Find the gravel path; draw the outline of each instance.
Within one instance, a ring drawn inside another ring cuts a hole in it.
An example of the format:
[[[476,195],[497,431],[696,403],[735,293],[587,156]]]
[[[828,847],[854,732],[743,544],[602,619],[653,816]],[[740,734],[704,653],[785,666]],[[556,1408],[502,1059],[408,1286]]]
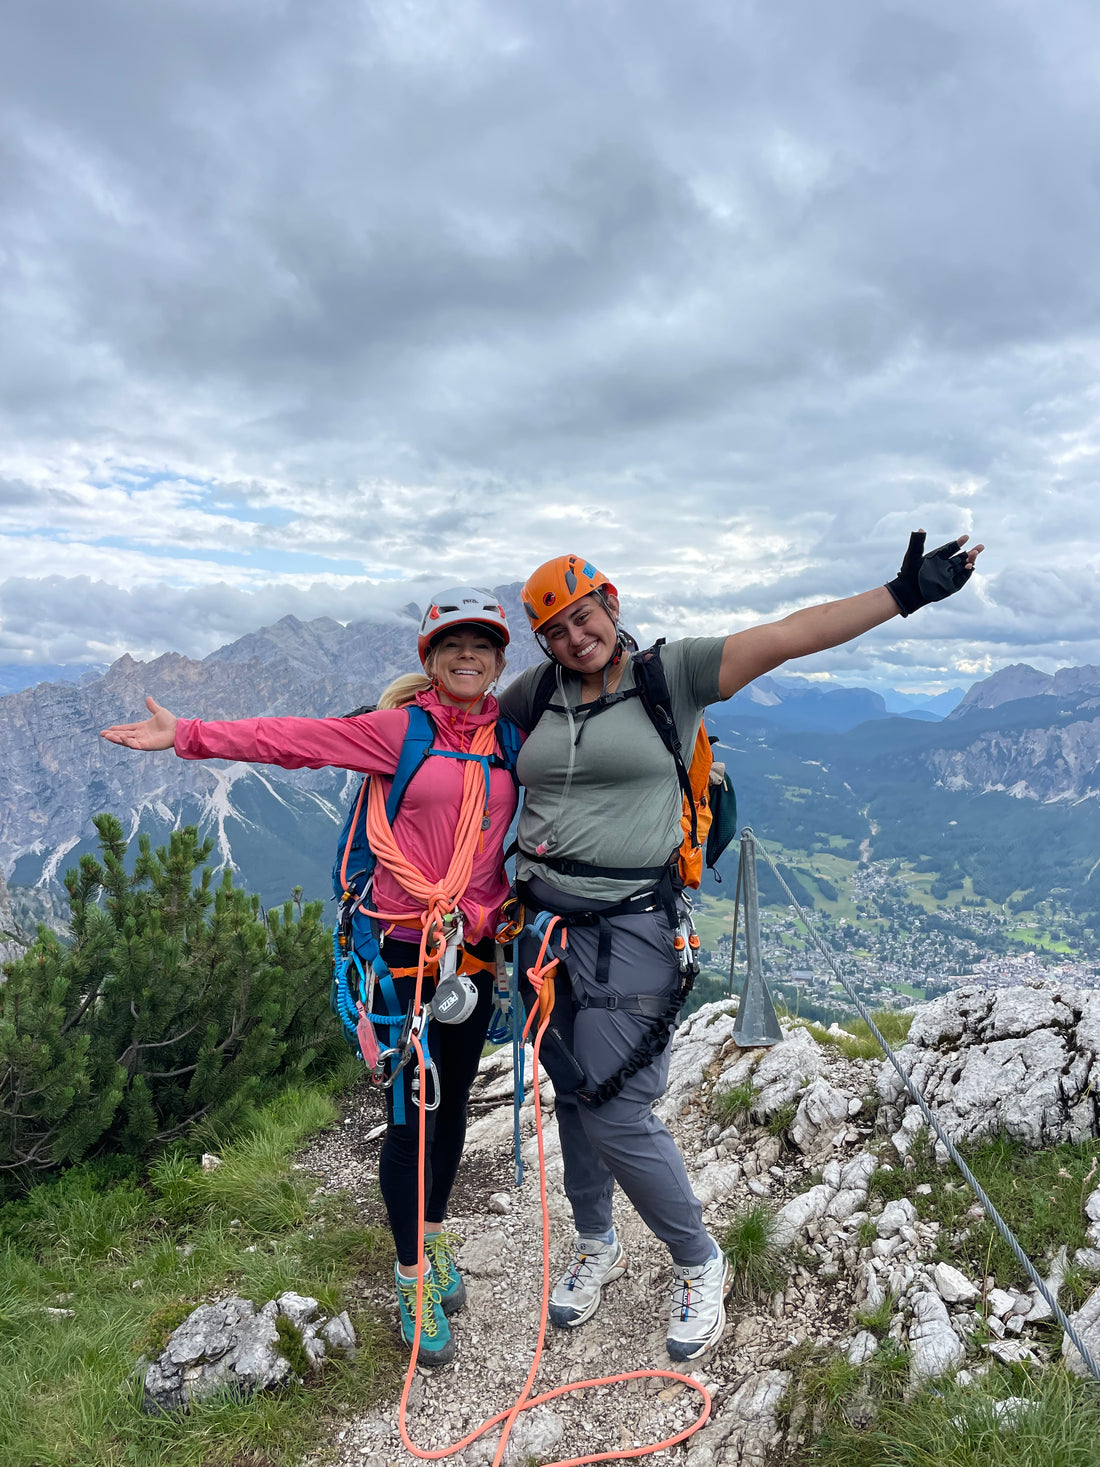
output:
[[[537,1336],[541,1280],[541,1220],[532,1104],[524,1104],[526,1178],[517,1190],[511,1148],[510,1070],[485,1063],[471,1111],[470,1137],[447,1224],[465,1240],[458,1256],[468,1288],[468,1307],[452,1322],[458,1350],[450,1367],[419,1371],[410,1397],[409,1434],[425,1450],[446,1446],[516,1399],[530,1364]],[[766,1441],[734,1442],[750,1420],[761,1389],[772,1392],[761,1430],[773,1438],[777,1367],[786,1353],[810,1334],[819,1341],[839,1338],[849,1326],[850,1293],[839,1280],[816,1292],[810,1273],[797,1268],[786,1296],[745,1306],[732,1300],[725,1339],[690,1372],[713,1394],[713,1418],[703,1434],[643,1460],[703,1467],[713,1462],[762,1462]],[[549,1328],[535,1392],[573,1381],[641,1369],[672,1369],[663,1344],[673,1284],[667,1253],[617,1193],[616,1222],[630,1261],[626,1275],[608,1288],[597,1316],[574,1332]],[[524,1413],[511,1433],[506,1463],[524,1464],[657,1442],[678,1433],[699,1414],[700,1396],[677,1382],[641,1380],[580,1392]],[[670,1121],[690,1167],[700,1174],[734,1154],[746,1173],[734,1188],[706,1206],[706,1223],[718,1235],[734,1211],[765,1194],[777,1204],[806,1187],[809,1163],[763,1131],[714,1145],[719,1134],[697,1089]],[[332,1188],[349,1191],[365,1221],[385,1223],[376,1181],[383,1113],[379,1093],[366,1084],[353,1096],[342,1125],[320,1137],[300,1159]],[[417,1461],[399,1442],[396,1403],[335,1429],[331,1467],[385,1467]],[[568,1261],[572,1237],[549,1087],[543,1087],[553,1280]],[[491,1462],[499,1433],[498,1428],[447,1461],[470,1465]],[[381,1280],[371,1301],[397,1327],[393,1293]]]

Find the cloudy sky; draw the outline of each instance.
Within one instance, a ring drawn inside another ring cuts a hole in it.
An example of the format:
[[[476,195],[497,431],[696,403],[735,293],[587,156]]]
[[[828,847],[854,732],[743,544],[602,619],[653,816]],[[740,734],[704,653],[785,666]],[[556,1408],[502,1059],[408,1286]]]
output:
[[[882,582],[896,570],[909,529],[922,524],[937,543],[965,530],[990,546],[964,595],[799,668],[899,688],[963,684],[1009,662],[1100,663],[1100,423],[1100,12],[1090,0],[663,0],[38,0],[9,8],[0,63],[2,418],[0,425],[0,663],[106,661],[122,653],[205,652],[287,612],[352,619],[464,579],[501,584],[564,549],[583,551],[617,582],[642,631],[725,632]]]

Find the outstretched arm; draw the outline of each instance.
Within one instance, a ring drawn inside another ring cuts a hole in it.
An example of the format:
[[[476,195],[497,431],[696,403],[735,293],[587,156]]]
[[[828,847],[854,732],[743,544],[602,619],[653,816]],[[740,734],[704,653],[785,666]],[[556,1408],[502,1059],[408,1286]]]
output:
[[[312,718],[276,717],[214,721],[178,718],[148,697],[146,702],[151,718],[130,724],[116,725],[102,731],[100,737],[136,750],[173,749],[183,759],[222,758],[253,763],[265,763],[291,769],[333,766],[368,773],[393,774],[408,724],[408,712],[402,708],[343,718]]]
[[[790,660],[846,643],[899,614],[905,616],[925,605],[953,594],[968,580],[983,545],[962,551],[969,537],[963,535],[925,556],[923,530],[914,533],[898,576],[888,584],[854,596],[800,610],[778,621],[731,635],[725,641],[719,677],[719,695],[726,700],[750,682]]]

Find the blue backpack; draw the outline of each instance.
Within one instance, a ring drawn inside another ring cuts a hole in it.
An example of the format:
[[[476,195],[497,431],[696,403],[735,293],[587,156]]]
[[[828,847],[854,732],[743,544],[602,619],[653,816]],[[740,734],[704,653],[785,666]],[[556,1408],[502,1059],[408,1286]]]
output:
[[[376,858],[370,846],[366,827],[368,774],[350,805],[338,843],[332,876],[334,894],[340,906],[333,934],[334,964],[330,1003],[352,1051],[370,1065],[362,1048],[375,1048],[368,1024],[390,1029],[392,1038],[382,1047],[389,1050],[408,1016],[400,1010],[392,978],[379,946],[379,923],[360,909],[370,905],[370,893]],[[428,712],[415,703],[407,706],[408,726],[386,804],[386,815],[392,826],[410,781],[429,756],[447,757],[482,762],[487,787],[491,767],[505,767],[519,786],[515,767],[523,737],[517,726],[504,718],[497,721],[497,742],[501,752],[487,757],[434,749],[436,729]],[[371,1012],[375,984],[379,984],[387,1013]]]

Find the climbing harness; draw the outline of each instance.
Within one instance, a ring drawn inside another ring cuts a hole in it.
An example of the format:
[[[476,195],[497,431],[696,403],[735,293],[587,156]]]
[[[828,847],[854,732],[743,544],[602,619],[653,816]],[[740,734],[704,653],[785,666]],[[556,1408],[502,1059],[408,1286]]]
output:
[[[596,927],[598,932],[594,982],[597,987],[609,981],[613,939],[612,918],[662,910],[673,932],[673,946],[677,956],[678,980],[666,998],[648,994],[636,995],[573,993],[568,982],[559,986],[547,1035],[549,1046],[546,1067],[559,1093],[574,1093],[588,1108],[595,1109],[617,1096],[629,1078],[659,1058],[667,1045],[681,1008],[692,990],[699,971],[699,940],[694,929],[692,901],[680,888],[672,867],[665,867],[657,887],[614,904],[591,910],[568,911],[556,914],[562,925],[562,948],[556,955],[567,974],[569,961],[563,947],[568,928]],[[593,1088],[587,1088],[586,1077],[572,1053],[573,1018],[576,1012],[590,1008],[612,1009],[637,1015],[652,1021],[620,1069]],[[531,920],[531,931],[538,936],[554,914],[544,910]],[[519,881],[517,888],[530,908],[538,905],[528,884]]]
[[[554,973],[559,961],[550,950],[555,928],[562,921],[557,915],[545,914],[547,920],[540,925],[541,942],[536,962],[525,975],[536,997],[522,1030],[522,1038],[525,1042],[535,1024],[532,1067],[536,1141],[538,1149],[542,1224],[542,1298],[539,1328],[531,1365],[515,1403],[481,1423],[460,1440],[440,1449],[418,1448],[409,1435],[407,1418],[409,1393],[416,1375],[418,1351],[423,1324],[426,1283],[424,1268],[424,1211],[426,1202],[423,1166],[418,1168],[418,1255],[416,1307],[413,1339],[399,1407],[398,1424],[402,1443],[413,1455],[423,1460],[439,1461],[462,1450],[497,1425],[503,1425],[491,1465],[498,1467],[504,1458],[509,1436],[520,1413],[575,1391],[616,1385],[633,1380],[660,1380],[688,1387],[701,1397],[701,1408],[695,1420],[669,1438],[646,1446],[618,1449],[557,1460],[546,1467],[582,1467],[586,1464],[640,1457],[672,1448],[699,1431],[709,1419],[712,1402],[708,1390],[692,1376],[670,1370],[644,1369],[568,1383],[535,1396],[530,1395],[544,1352],[550,1290],[549,1221],[539,1077],[539,1052],[554,1009]],[[424,1156],[426,1133],[423,1108],[419,1120],[419,1156]],[[419,1065],[424,1061],[417,1036],[411,1036]]]
[[[416,1037],[426,1053],[431,1084],[413,1092],[414,1103],[427,1094],[429,1110],[438,1105],[437,1075],[430,1054],[429,1020],[460,1023],[477,1001],[470,975],[485,968],[484,962],[462,948],[462,918],[457,905],[469,882],[474,856],[486,826],[491,768],[505,767],[515,781],[515,764],[522,738],[508,719],[477,728],[469,752],[434,749],[436,733],[430,714],[416,703],[407,706],[408,726],[388,794],[383,795],[381,782],[368,776],[361,783],[340,837],[333,873],[334,890],[340,905],[333,935],[334,957],[331,1004],[351,1049],[361,1057],[376,1082],[389,1089],[412,1058],[413,1022],[417,1024]],[[453,758],[465,762],[462,801],[451,864],[441,883],[430,882],[402,855],[391,827],[412,778],[429,757]],[[422,928],[430,940],[416,968],[391,970],[382,953],[383,925],[398,922]],[[371,906],[374,869],[381,860],[423,908],[407,913],[378,913]],[[396,976],[417,978],[417,1004],[402,1007],[393,981]],[[430,1009],[419,1015],[419,989],[425,978],[438,980]],[[404,1124],[405,1097],[400,1085],[394,1092],[394,1120]]]

